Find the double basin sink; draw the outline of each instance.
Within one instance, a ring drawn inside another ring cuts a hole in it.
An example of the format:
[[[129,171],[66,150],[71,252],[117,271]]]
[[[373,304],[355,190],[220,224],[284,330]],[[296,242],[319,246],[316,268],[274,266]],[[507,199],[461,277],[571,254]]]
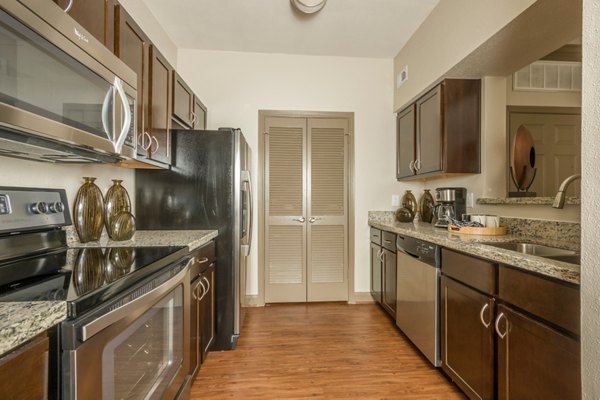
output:
[[[537,244],[514,242],[508,242],[504,243],[496,242],[482,242],[482,244],[513,251],[525,254],[537,256],[554,260],[580,265],[580,254],[575,251]]]

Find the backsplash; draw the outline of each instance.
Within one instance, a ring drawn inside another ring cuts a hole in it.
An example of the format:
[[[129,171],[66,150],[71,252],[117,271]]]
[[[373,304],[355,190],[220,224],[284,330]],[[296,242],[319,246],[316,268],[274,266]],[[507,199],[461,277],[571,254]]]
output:
[[[579,245],[581,238],[581,223],[558,221],[508,217],[500,217],[500,225],[508,227],[508,233],[521,237],[566,242]],[[394,211],[369,211],[368,216],[368,221],[379,222],[387,222],[394,221]]]

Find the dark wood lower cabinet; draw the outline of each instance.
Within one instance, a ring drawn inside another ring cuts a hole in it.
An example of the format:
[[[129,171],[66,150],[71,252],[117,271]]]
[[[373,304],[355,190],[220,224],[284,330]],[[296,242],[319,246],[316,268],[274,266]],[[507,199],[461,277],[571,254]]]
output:
[[[375,301],[381,304],[382,300],[382,275],[381,246],[371,242],[370,244],[371,266],[371,295]]]
[[[48,374],[49,340],[45,333],[34,338],[22,346],[0,357],[0,398],[4,399],[21,400],[39,400],[48,398]]]
[[[393,252],[383,247],[382,268],[383,282],[382,305],[384,308],[395,320],[396,316],[396,306],[397,266],[397,259],[396,252]]]
[[[498,396],[499,400],[508,399],[568,400],[581,398],[580,349],[579,341],[556,331],[548,326],[534,320],[503,305],[499,305],[497,314],[498,338]]]
[[[200,277],[205,284],[205,292],[201,298],[199,306],[200,307],[201,325],[200,333],[201,335],[200,341],[201,345],[201,362],[205,361],[210,347],[212,344],[214,338],[215,326],[215,294],[214,290],[215,284],[215,264],[211,263],[201,274]]]
[[[441,334],[442,368],[455,383],[472,399],[494,399],[494,333],[493,329],[494,313],[494,299],[470,288],[443,275],[441,281],[442,308],[441,315]]]

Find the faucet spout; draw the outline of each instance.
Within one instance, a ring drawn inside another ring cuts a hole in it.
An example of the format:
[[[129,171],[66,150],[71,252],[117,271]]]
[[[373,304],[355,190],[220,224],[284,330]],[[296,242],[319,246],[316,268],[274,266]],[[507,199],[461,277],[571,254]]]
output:
[[[553,202],[552,207],[562,209],[564,206],[566,195],[565,193],[569,185],[574,181],[581,178],[581,174],[575,174],[566,178],[561,184]]]

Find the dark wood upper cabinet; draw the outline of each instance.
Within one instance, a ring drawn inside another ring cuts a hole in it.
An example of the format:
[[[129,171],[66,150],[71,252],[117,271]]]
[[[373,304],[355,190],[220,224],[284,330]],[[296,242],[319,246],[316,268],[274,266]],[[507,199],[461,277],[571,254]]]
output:
[[[150,41],[141,29],[126,12],[122,6],[118,5],[115,10],[115,54],[136,73],[138,78],[137,95],[137,130],[136,134],[137,140],[137,150],[138,154],[144,157],[148,156],[147,151],[150,147],[151,143],[151,138],[149,134],[144,134],[148,129],[148,103],[149,81],[149,55]]]
[[[85,29],[112,51],[114,51],[114,17],[115,13],[114,9],[116,0],[53,0],[56,4],[64,10],[70,5],[68,14],[80,24]]]
[[[152,138],[153,143],[150,147],[150,158],[169,165],[171,158],[171,137],[170,132],[171,126],[172,104],[172,79],[173,69],[163,55],[157,50],[155,46],[151,45],[150,50],[149,91],[148,104],[149,112],[148,119],[149,123],[148,128],[148,132]]]
[[[194,124],[193,129],[200,130],[206,130],[206,124],[207,108],[197,96],[194,96]]]
[[[537,399],[552,400],[581,399],[580,345],[577,340],[556,331],[549,327],[513,310],[507,306],[498,305],[498,337],[498,399]]]
[[[494,303],[493,299],[449,278],[442,276],[441,281],[441,336],[442,368],[455,383],[472,399],[494,399]]]
[[[194,103],[194,93],[176,71],[173,71],[173,116],[185,127],[190,128],[194,127],[195,118],[193,113]]]
[[[397,179],[402,180],[431,177],[444,174],[480,173],[480,117],[481,85],[480,80],[470,80],[446,79],[397,114]]]

